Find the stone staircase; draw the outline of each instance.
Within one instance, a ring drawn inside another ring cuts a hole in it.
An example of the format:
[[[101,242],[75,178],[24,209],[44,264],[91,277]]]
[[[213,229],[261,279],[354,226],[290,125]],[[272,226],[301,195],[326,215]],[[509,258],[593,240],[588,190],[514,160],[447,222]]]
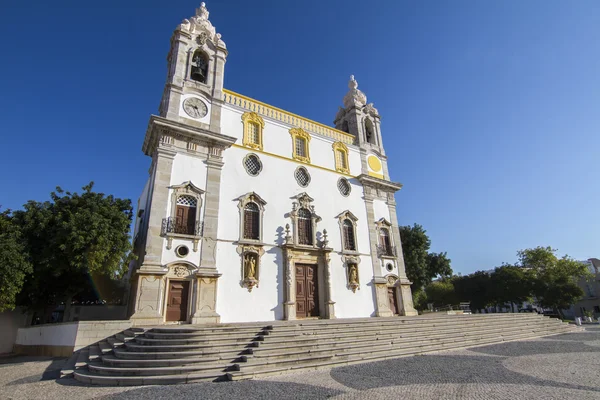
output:
[[[535,314],[487,314],[483,315],[468,315],[319,320],[279,321],[269,323],[248,323],[201,326],[186,325],[170,327],[132,328],[74,354],[63,369],[63,376],[71,376],[84,383],[102,385],[137,385],[166,384],[249,379],[270,375],[374,361],[436,351],[462,348],[571,332],[581,330],[575,326]]]

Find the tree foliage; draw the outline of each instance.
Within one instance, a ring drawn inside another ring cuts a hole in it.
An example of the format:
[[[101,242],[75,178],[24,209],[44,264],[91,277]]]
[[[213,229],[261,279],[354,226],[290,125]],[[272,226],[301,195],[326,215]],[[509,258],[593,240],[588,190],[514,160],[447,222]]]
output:
[[[533,249],[522,250],[517,253],[521,266],[530,270],[534,277],[533,289],[532,291],[538,304],[545,308],[552,308],[559,310],[568,308],[583,296],[583,290],[578,286],[578,281],[582,279],[590,279],[592,276],[584,264],[571,258],[566,255],[561,258],[556,257],[556,250],[549,247],[537,247]]]
[[[402,243],[402,247],[406,271],[409,280],[413,282],[412,288],[413,292],[417,292],[432,281],[435,277],[449,277],[452,275],[451,262],[446,253],[429,253],[431,242],[425,231],[421,225],[415,224],[412,226],[400,226],[400,232]]]
[[[425,287],[425,292],[428,302],[432,303],[436,306],[449,305],[453,305],[457,303],[456,293],[452,281],[448,280],[441,281],[432,282]]]
[[[14,222],[12,217],[10,211],[0,212],[0,312],[14,309],[17,295],[22,289],[26,276],[32,272],[31,264],[29,261],[29,256],[23,241],[22,234],[18,226]]]
[[[131,249],[129,233],[129,228],[132,218],[132,208],[130,199],[120,199],[110,195],[93,192],[93,182],[83,188],[83,193],[64,192],[59,186],[51,195],[51,201],[42,202],[28,201],[23,210],[14,212],[14,219],[22,231],[33,266],[33,273],[27,279],[22,293],[19,299],[22,304],[34,309],[42,309],[47,306],[64,302],[69,305],[72,297],[89,290],[95,278],[102,276],[114,277],[118,275],[123,262],[127,259]]]

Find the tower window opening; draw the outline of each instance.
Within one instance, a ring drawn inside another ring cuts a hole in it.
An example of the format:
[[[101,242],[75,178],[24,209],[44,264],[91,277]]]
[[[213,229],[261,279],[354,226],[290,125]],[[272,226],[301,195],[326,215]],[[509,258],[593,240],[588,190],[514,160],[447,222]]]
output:
[[[365,133],[367,143],[376,144],[376,142],[374,128],[373,124],[370,119],[366,119],[365,122]]]
[[[192,66],[190,75],[191,79],[203,83],[207,83],[208,67],[208,60],[206,54],[199,50],[194,53],[192,60]]]

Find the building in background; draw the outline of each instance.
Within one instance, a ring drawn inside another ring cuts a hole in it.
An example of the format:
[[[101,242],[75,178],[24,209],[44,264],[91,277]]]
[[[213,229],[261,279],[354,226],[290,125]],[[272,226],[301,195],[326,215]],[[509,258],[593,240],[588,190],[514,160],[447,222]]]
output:
[[[173,322],[204,323],[281,320],[286,319],[416,315],[403,260],[394,195],[402,186],[390,180],[378,112],[351,76],[348,90],[335,116],[335,129],[223,88],[227,52],[226,45],[209,20],[204,2],[194,16],[177,27],[171,39],[166,82],[158,115],[151,116],[142,149],[151,159],[149,178],[139,199],[133,244],[139,257],[132,278],[131,317],[136,324],[157,324]]]

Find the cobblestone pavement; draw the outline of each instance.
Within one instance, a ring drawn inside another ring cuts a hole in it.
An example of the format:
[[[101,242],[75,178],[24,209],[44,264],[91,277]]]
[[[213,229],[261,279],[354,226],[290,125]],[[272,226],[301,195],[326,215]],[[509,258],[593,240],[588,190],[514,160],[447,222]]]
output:
[[[71,379],[57,379],[64,359],[17,357],[0,359],[0,399],[96,399],[111,400],[134,399],[230,399],[234,398],[283,400],[288,399],[436,399],[600,399],[600,326],[587,326],[585,332],[571,333],[532,340],[506,343],[462,350],[443,352],[310,372],[279,376],[251,381],[181,385],[137,387],[86,387]]]

